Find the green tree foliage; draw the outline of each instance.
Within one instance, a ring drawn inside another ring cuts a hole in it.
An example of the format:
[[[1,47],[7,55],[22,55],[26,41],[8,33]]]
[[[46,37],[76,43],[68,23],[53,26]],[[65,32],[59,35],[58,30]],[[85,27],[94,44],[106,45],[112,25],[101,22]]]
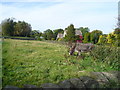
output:
[[[98,44],[106,44],[107,42],[107,40],[106,35],[100,35],[99,37]]]
[[[120,28],[116,28],[114,32],[114,34],[120,34]]]
[[[81,40],[79,35],[76,35],[75,38],[75,40]]]
[[[114,29],[114,32],[113,32],[109,34],[108,33],[107,39],[107,43],[108,43],[113,46],[120,46],[120,15],[118,18],[117,28]]]
[[[86,43],[90,42],[90,33],[88,32],[89,33],[85,33],[83,42]]]
[[[42,33],[42,37],[46,40],[47,40],[47,35],[44,31],[44,33]]]
[[[5,36],[29,36],[31,31],[31,25],[23,21],[20,21],[16,22],[12,19],[8,18],[8,19],[3,20],[1,24],[2,28],[2,34]]]
[[[53,30],[53,34],[55,35],[53,35],[55,40],[56,40],[58,33],[62,33],[63,35],[64,31],[63,29],[55,29],[57,30]]]
[[[20,36],[30,36],[31,29],[31,25],[23,21],[18,21],[18,23],[16,23],[15,27],[14,25],[15,29],[15,35]]]
[[[120,16],[119,14],[118,19],[117,28],[115,28],[114,33],[113,31],[115,38],[114,46],[119,46],[120,48]]]
[[[37,30],[34,30],[30,32],[30,36],[37,39],[41,39],[40,38],[42,35],[42,33]]]
[[[120,46],[120,28],[116,28],[114,32],[113,32],[115,37],[114,46]]]
[[[102,31],[98,30],[95,30],[91,32],[90,37],[90,41],[95,44],[98,42],[100,34],[101,35],[102,35]]]
[[[49,29],[48,29],[45,31],[44,32],[42,36],[43,36],[45,40],[52,40],[53,36],[53,31]]]
[[[91,30],[87,27],[83,28],[85,27],[81,27],[76,30],[80,30],[82,33],[84,39],[85,32],[86,33],[87,33]]]
[[[2,28],[2,35],[5,36],[13,36],[14,34],[14,30],[15,32],[14,25],[17,23],[15,22],[14,21],[14,20],[10,18],[3,20],[1,24]]]
[[[107,43],[112,44],[114,43],[115,39],[115,34],[113,33],[109,33],[107,36]]]
[[[75,33],[75,29],[73,24],[69,25],[71,26],[68,26],[66,30],[67,30],[67,33],[65,37],[65,40],[70,42],[74,42],[76,40]]]
[[[116,39],[114,43],[114,46],[120,47],[120,34],[116,34],[115,37]]]

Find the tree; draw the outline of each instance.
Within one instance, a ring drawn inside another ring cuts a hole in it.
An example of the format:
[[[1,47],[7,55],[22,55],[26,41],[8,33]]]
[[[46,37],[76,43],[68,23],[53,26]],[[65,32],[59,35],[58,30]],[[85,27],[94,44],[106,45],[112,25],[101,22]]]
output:
[[[41,31],[40,33],[38,30],[34,30],[30,32],[30,36],[34,38],[37,36],[38,37],[42,36],[41,35]]]
[[[116,28],[114,32],[114,34],[120,34],[120,28]]]
[[[1,24],[2,28],[2,34],[5,36],[29,36],[31,31],[31,25],[23,21],[21,21],[15,22],[13,18],[12,19],[11,18],[3,20]]]
[[[66,30],[67,30],[67,33],[65,37],[65,40],[70,42],[74,42],[76,38],[75,35],[75,29],[73,24],[70,24],[70,26],[68,26]]]
[[[114,45],[115,46],[120,46],[120,16],[119,14],[118,19],[117,28],[115,28],[114,33],[115,38]]]
[[[90,37],[90,41],[95,44],[98,42],[100,34],[101,35],[102,35],[102,31],[98,30],[95,30],[91,32]]]
[[[49,29],[48,28],[45,32],[44,30],[43,36],[45,40],[52,40],[53,36],[53,31]]]
[[[107,40],[106,35],[100,35],[99,37],[98,44],[106,44],[107,42]]]
[[[107,35],[107,43],[112,44],[114,43],[115,39],[115,34],[113,33],[111,33]]]
[[[13,36],[14,34],[14,25],[17,23],[13,21],[15,20],[13,18],[9,18],[4,20],[3,20],[1,24],[2,28],[2,35],[5,36]]]
[[[83,42],[86,43],[90,42],[90,33],[88,32],[89,33],[85,33]]]
[[[15,31],[15,35],[18,36],[30,36],[31,29],[31,25],[27,23],[24,21],[18,21],[18,23],[16,23],[15,27],[14,25]]]
[[[81,27],[76,30],[80,30],[82,32],[83,38],[86,32],[87,33],[91,30],[87,27],[83,28],[85,27]]]
[[[42,37],[46,40],[47,40],[47,35],[44,31],[44,33],[42,33]]]
[[[115,39],[114,46],[119,46],[120,48],[120,34],[115,34]]]
[[[115,41],[114,42],[114,46],[120,46],[120,26],[118,29],[117,27],[114,31]]]

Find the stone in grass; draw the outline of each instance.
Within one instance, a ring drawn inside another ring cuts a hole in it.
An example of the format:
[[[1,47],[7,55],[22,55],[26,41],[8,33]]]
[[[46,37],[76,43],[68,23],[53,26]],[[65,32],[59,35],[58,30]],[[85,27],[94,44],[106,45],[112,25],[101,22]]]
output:
[[[40,87],[44,89],[42,90],[47,90],[51,89],[51,90],[55,89],[56,90],[61,90],[59,86],[57,84],[49,83],[45,83],[40,86]]]
[[[99,88],[99,83],[97,81],[90,77],[86,76],[81,76],[79,79],[84,83],[86,88]]]
[[[68,80],[65,80],[61,82],[60,81],[59,86],[64,89],[68,89],[75,88],[73,84]]]
[[[15,86],[8,85],[4,87],[3,90],[22,90],[22,89]]]
[[[98,82],[99,82],[100,86],[101,87],[105,85],[109,84],[109,79],[101,72],[91,72],[90,75],[92,77]]]
[[[85,84],[78,78],[71,78],[73,79],[69,79],[71,83],[75,86],[75,88],[81,89],[84,88],[85,90]]]
[[[24,88],[37,88],[37,86],[35,85],[30,85],[26,84],[25,83]]]
[[[101,72],[110,80],[112,80],[118,83],[120,83],[120,71],[111,71],[109,72]]]

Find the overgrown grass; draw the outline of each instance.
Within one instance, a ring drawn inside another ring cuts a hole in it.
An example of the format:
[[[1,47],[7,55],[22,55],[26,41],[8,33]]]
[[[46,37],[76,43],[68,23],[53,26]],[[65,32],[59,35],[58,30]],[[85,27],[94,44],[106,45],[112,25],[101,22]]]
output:
[[[111,68],[113,68],[115,70],[120,71],[120,63],[119,65],[120,61],[119,58],[120,60],[120,52],[119,54],[120,50],[120,47],[113,47],[109,46],[99,45],[100,46],[95,46],[95,48],[96,49],[92,50],[91,54],[94,58],[95,60],[99,62],[103,62],[111,66]]]
[[[91,57],[89,53],[88,54],[84,54],[83,52],[84,59],[80,58],[78,58],[75,56],[69,56],[67,50],[66,46],[61,44],[45,42],[41,41],[35,41],[21,40],[17,40],[5,39],[3,43],[3,67],[2,65],[3,71],[3,87],[6,85],[14,85],[20,87],[21,87],[25,84],[31,84],[39,86],[43,83],[47,83],[49,82],[53,83],[57,83],[66,79],[72,78],[75,77],[79,77],[83,75],[87,75],[92,71],[113,71],[114,69],[109,65],[102,62],[97,62]]]
[[[2,39],[0,37],[0,89],[2,89]]]

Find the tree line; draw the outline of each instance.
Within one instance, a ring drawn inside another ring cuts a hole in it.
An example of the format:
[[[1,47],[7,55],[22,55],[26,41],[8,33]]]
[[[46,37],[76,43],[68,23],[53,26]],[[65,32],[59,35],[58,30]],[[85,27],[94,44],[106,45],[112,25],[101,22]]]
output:
[[[10,18],[3,20],[0,25],[1,25],[2,31],[2,35],[5,36],[16,36],[29,37],[30,35],[31,30],[32,32],[32,28],[30,24],[24,21],[19,21],[17,22],[13,20],[15,19],[11,18]]]
[[[83,43],[91,43],[104,45],[102,44],[108,44],[116,46],[120,46],[120,17],[119,15],[118,20],[117,26],[112,33],[106,34],[102,34],[104,33],[100,30],[93,30],[91,33],[90,30],[88,27],[85,27],[75,28],[73,24],[71,24],[66,28],[64,29],[68,32],[67,33],[65,37],[61,39],[62,38],[58,39],[58,40],[74,42],[77,40],[82,40]],[[62,29],[57,29],[53,30],[49,29],[45,30],[43,33],[38,30],[32,30],[32,28],[30,24],[24,21],[21,21],[15,22],[14,19],[9,18],[4,20],[3,20],[1,24],[0,24],[2,28],[2,35],[5,36],[18,36],[27,37],[31,37],[35,38],[39,40],[56,40],[57,38],[58,33],[64,34],[64,30]],[[81,37],[75,35],[75,30],[80,30],[82,33],[82,38],[79,38]]]

